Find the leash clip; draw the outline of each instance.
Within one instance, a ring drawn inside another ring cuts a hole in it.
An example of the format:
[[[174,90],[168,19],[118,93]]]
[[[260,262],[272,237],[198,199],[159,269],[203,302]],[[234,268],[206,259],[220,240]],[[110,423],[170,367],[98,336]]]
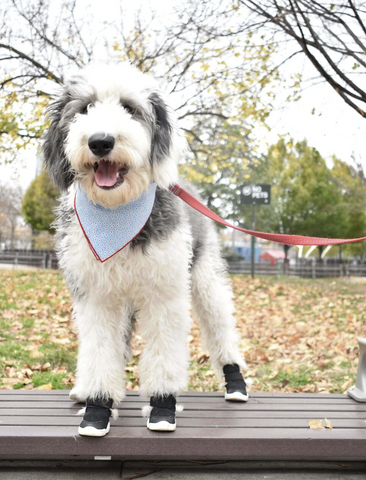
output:
[[[177,196],[179,196],[182,191],[182,188],[177,184],[173,185],[172,184],[169,188],[173,193],[174,194]]]

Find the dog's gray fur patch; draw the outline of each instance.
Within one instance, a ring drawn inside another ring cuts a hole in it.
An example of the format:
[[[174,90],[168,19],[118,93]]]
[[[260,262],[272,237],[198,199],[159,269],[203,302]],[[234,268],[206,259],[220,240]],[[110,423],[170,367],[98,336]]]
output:
[[[67,202],[67,196],[65,193],[60,199],[60,203],[55,210],[56,219],[52,226],[56,229],[55,240],[55,249],[59,260],[60,266],[63,271],[65,281],[75,300],[79,300],[84,296],[85,292],[80,291],[79,283],[75,277],[70,272],[70,270],[62,269],[62,265],[64,253],[66,252],[68,247],[67,242],[67,237],[72,227],[72,223],[76,221],[76,216],[74,208],[69,208]]]
[[[170,234],[176,229],[181,220],[181,207],[180,200],[171,192],[157,187],[154,205],[150,217],[142,230],[136,238],[131,243],[132,248],[141,247],[145,253],[152,240],[164,241],[169,238]]]
[[[150,93],[149,100],[155,113],[155,128],[152,137],[152,146],[150,160],[152,162],[158,162],[164,159],[169,153],[171,142],[172,127],[169,119],[168,108],[160,96],[156,92]]]
[[[45,163],[53,182],[63,191],[67,190],[69,186],[73,183],[75,175],[70,168],[70,164],[66,156],[64,147],[69,128],[70,123],[74,118],[77,113],[81,113],[87,106],[94,101],[93,96],[78,93],[76,89],[66,86],[61,96],[48,107],[48,116],[51,120],[51,125],[44,137],[43,151]]]

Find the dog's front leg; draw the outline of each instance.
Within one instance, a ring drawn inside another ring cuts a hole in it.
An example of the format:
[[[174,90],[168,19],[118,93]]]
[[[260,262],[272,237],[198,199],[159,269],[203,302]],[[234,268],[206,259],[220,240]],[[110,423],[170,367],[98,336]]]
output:
[[[78,432],[83,435],[96,436],[105,435],[109,430],[109,420],[113,402],[117,403],[124,398],[124,365],[129,347],[126,341],[129,337],[128,330],[131,326],[129,317],[126,308],[117,307],[115,303],[108,298],[100,298],[94,291],[94,296],[84,297],[74,305],[74,315],[80,342],[77,365],[76,384],[70,395],[71,399],[87,403],[85,415]]]
[[[175,419],[176,395],[187,387],[188,367],[188,346],[187,337],[190,325],[188,281],[176,290],[172,284],[167,287],[146,296],[144,304],[140,307],[139,314],[141,333],[146,340],[146,344],[140,360],[140,390],[142,394],[150,397],[150,406],[148,413],[150,417],[147,424],[149,429],[171,431],[176,427]]]

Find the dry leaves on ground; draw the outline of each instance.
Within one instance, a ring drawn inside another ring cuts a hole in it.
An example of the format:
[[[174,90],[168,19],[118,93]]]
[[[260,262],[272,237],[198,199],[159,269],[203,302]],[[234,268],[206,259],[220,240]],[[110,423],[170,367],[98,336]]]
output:
[[[249,277],[234,275],[231,279],[234,288],[237,324],[240,335],[240,347],[249,367],[246,375],[252,379],[251,391],[343,393],[354,382],[358,355],[357,338],[365,335],[365,300],[366,286],[339,280],[310,280],[281,277],[267,277],[253,280]],[[77,347],[77,335],[71,320],[71,299],[60,273],[47,271],[25,272],[0,271],[0,360],[0,388],[55,388],[71,388],[75,381],[74,375]],[[195,390],[219,390],[219,382],[210,364],[209,354],[202,346],[198,324],[193,321],[189,344],[191,358],[189,388]],[[139,389],[138,372],[138,360],[145,344],[137,330],[133,338],[133,359],[125,369],[127,389]]]

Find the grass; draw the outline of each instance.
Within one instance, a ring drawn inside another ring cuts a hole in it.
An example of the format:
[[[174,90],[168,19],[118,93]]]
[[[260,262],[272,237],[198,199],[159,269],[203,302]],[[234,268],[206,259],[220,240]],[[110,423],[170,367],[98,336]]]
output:
[[[324,279],[316,280],[285,277],[260,277],[253,280],[248,276],[232,275],[231,280],[234,286],[237,324],[241,339],[240,346],[248,364],[247,376],[252,380],[251,390],[293,392],[322,392],[341,393],[355,380],[358,353],[357,338],[363,336],[366,314],[365,301],[366,285],[345,280]],[[0,270],[0,384],[0,388],[17,389],[51,388],[56,389],[70,389],[75,381],[74,373],[76,368],[77,336],[71,320],[70,296],[61,275],[54,271],[43,271],[27,272]],[[208,353],[202,348],[198,326],[194,321],[189,341],[191,357],[189,375],[189,390],[218,390],[220,382],[211,367]],[[133,359],[125,368],[127,389],[139,389],[138,361],[144,343],[137,331],[133,339]]]

